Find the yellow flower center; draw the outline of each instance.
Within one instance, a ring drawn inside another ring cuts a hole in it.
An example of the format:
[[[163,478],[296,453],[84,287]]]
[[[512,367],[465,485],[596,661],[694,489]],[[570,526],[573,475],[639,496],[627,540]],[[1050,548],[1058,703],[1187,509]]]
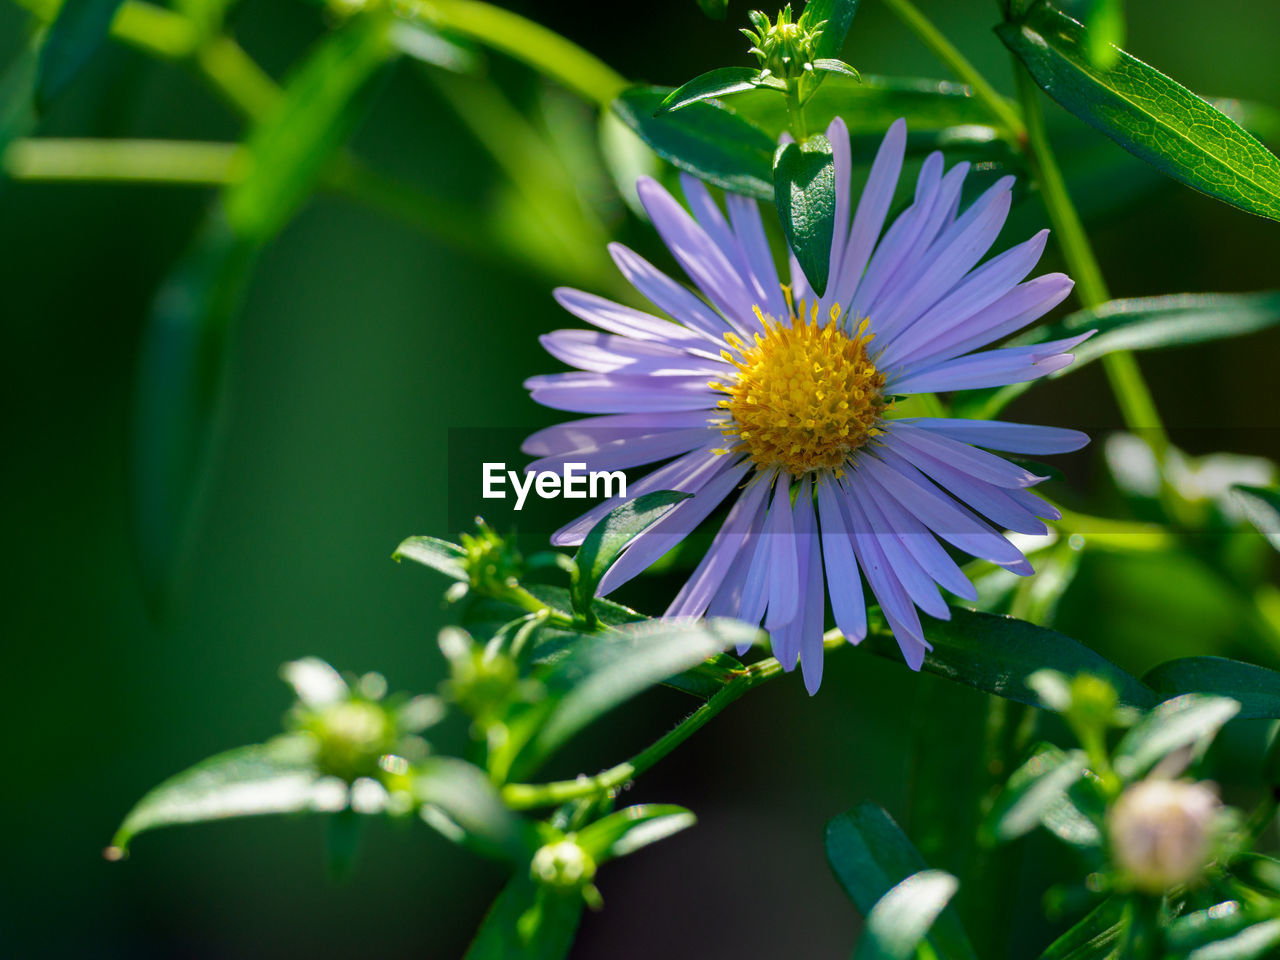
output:
[[[885,378],[867,356],[867,323],[864,319],[852,337],[841,328],[838,308],[833,308],[830,323],[818,325],[816,305],[806,321],[804,301],[788,324],[756,312],[765,332],[755,334],[751,345],[730,333],[724,338],[736,352],[722,351],[723,358],[738,369],[736,383],[709,385],[729,395],[718,404],[732,415],[722,428],[725,437],[736,438],[735,449],[744,449],[755,463],[763,467],[781,466],[794,476],[821,469],[839,470],[851,453],[880,431],[875,427],[885,406],[882,395]]]

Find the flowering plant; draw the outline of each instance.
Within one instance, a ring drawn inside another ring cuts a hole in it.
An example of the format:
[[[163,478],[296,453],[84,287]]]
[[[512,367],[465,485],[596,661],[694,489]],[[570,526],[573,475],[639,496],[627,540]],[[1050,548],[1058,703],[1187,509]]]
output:
[[[470,959],[569,956],[585,914],[610,923],[613,877],[699,834],[684,780],[649,776],[676,767],[682,745],[757,687],[800,691],[761,723],[799,744],[819,709],[861,718],[846,744],[823,745],[820,776],[857,773],[857,784],[820,783],[826,829],[796,817],[860,916],[856,958],[1251,958],[1280,951],[1280,859],[1272,855],[1280,775],[1280,699],[1280,604],[1269,572],[1280,544],[1280,492],[1270,460],[1178,449],[1136,357],[1141,351],[1243,337],[1280,321],[1280,295],[1195,293],[1112,299],[1088,229],[1103,216],[1075,205],[1083,175],[1054,150],[1044,96],[1107,139],[1102,179],[1155,172],[1220,202],[1224,216],[1280,219],[1280,161],[1257,137],[1276,133],[1257,105],[1203,99],[1125,51],[1119,0],[1004,0],[990,45],[1012,55],[1017,98],[1005,97],[912,0],[880,1],[951,73],[953,82],[885,77],[850,66],[861,25],[858,0],[810,0],[800,9],[749,13],[742,59],[670,87],[633,83],[552,28],[480,0],[328,0],[314,22],[315,42],[278,82],[237,42],[224,0],[19,0],[29,30],[0,94],[0,151],[10,181],[128,181],[214,188],[197,229],[153,297],[136,370],[132,486],[138,576],[156,617],[187,618],[182,596],[210,534],[206,493],[219,487],[231,363],[251,278],[314,194],[334,193],[496,261],[503,277],[532,276],[581,326],[540,334],[548,359],[529,359],[527,395],[476,366],[449,413],[494,392],[536,423],[470,437],[486,464],[449,480],[518,493],[511,516],[496,506],[453,539],[413,535],[393,555],[445,578],[433,693],[394,693],[381,673],[348,674],[309,654],[280,668],[293,699],[280,733],[213,756],[160,783],[125,814],[105,852],[115,862],[158,827],[273,814],[313,815],[327,823],[330,872],[350,877],[363,833],[409,822],[499,866],[503,882],[465,953]],[[188,69],[242,117],[246,133],[234,142],[57,136],[59,109],[117,43]],[[442,198],[366,159],[357,124],[399,78],[405,63],[483,147],[504,188],[490,210]],[[1061,380],[1096,361],[1121,423],[1087,422]],[[450,366],[447,335],[492,343],[483,317],[438,314],[433,363]],[[645,697],[679,719],[645,741],[622,721]],[[716,780],[741,785],[740,755],[727,747],[699,761]],[[1154,601],[1134,615],[1105,575],[1124,570]],[[539,498],[598,499],[540,529]],[[858,770],[845,752],[883,742],[882,771]],[[1185,368],[1199,400],[1216,390],[1198,359]],[[491,468],[518,448],[533,460],[517,472]],[[530,353],[539,329],[525,326],[511,353]],[[698,0],[711,17],[729,17],[724,0]],[[775,782],[787,756],[758,761]],[[1231,639],[1201,642],[1210,619]]]

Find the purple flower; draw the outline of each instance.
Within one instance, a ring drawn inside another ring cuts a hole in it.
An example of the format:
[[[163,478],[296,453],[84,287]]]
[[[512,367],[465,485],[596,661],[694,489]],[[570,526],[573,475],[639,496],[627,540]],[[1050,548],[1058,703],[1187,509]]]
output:
[[[755,202],[726,194],[727,218],[700,181],[681,179],[692,216],[652,179],[639,182],[639,197],[665,243],[705,300],[618,243],[609,248],[625,278],[669,320],[569,288],[555,291],[561,306],[604,332],[563,329],[540,338],[549,353],[580,371],[530,378],[533,399],[555,409],[599,415],[541,430],[523,444],[538,471],[580,461],[593,471],[671,461],[628,487],[629,496],[668,488],[693,493],[632,543],[599,584],[604,596],[651,565],[726,501],[732,503],[705,556],[667,610],[667,616],[726,615],[765,625],[783,667],[801,666],[808,691],[816,691],[822,673],[825,596],[841,633],[856,645],[867,633],[863,575],[910,666],[919,670],[928,648],[917,610],[945,619],[950,614],[939,588],[973,601],[977,593],[943,544],[1026,576],[1033,568],[1000,530],[1036,535],[1060,513],[1028,489],[1044,478],[987,451],[1039,455],[1077,450],[1089,439],[1078,431],[1006,422],[895,416],[894,397],[995,386],[1037,379],[1071,363],[1070,349],[1087,337],[975,352],[1038,319],[1065,298],[1074,284],[1062,273],[1024,280],[1043,252],[1048,230],[984,262],[1010,210],[1012,177],[1001,179],[961,213],[960,198],[967,162],[945,171],[941,153],[930,154],[920,171],[913,203],[884,229],[904,157],[906,122],[891,125],[854,210],[848,128],[837,118],[826,131],[835,155],[836,217],[827,290],[816,298],[792,255],[789,285],[781,284]],[[604,502],[552,536],[557,545],[575,545],[618,501]]]

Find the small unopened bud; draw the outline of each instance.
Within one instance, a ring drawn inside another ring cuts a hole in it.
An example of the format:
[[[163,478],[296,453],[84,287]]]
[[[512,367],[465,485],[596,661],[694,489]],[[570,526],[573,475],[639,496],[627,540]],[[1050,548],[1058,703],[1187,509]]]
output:
[[[1220,805],[1215,791],[1205,783],[1149,779],[1133,784],[1123,792],[1109,813],[1108,824],[1112,853],[1116,864],[1135,887],[1149,893],[1161,893],[1173,887],[1193,881],[1200,875],[1211,856],[1215,821]]]
[[[383,754],[391,751],[395,744],[395,725],[381,705],[366,701],[353,699],[342,702],[312,715],[305,724],[319,740],[319,766],[326,773],[350,782],[361,776],[370,776],[376,771],[378,758]]]
[[[593,858],[573,840],[566,839],[544,845],[537,850],[532,860],[530,870],[531,876],[536,882],[563,890],[575,890],[585,888],[595,876],[596,864]]]
[[[794,23],[791,19],[791,6],[787,4],[772,24],[761,11],[750,11],[749,16],[755,29],[740,31],[753,43],[749,51],[757,56],[763,74],[783,78],[795,78],[813,70],[812,62],[815,58],[817,42],[823,31],[827,21],[814,22],[807,9]]]

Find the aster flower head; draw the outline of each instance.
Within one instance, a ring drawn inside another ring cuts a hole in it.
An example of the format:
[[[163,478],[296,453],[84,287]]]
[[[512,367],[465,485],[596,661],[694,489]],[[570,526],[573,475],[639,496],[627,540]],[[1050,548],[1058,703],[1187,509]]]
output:
[[[1026,576],[1033,568],[1001,530],[1037,535],[1059,512],[1028,489],[1045,478],[988,451],[1040,455],[1079,449],[1088,437],[1074,430],[991,421],[895,416],[895,397],[996,386],[1036,379],[1071,363],[1070,349],[1089,335],[1026,346],[980,350],[1044,315],[1068,295],[1073,281],[1060,273],[1024,280],[1043,252],[1047,230],[980,264],[1010,211],[1012,177],[1003,178],[961,212],[960,195],[969,164],[945,168],[936,151],[923,162],[912,203],[884,229],[905,156],[906,122],[894,122],[878,150],[864,191],[853,203],[848,128],[837,118],[826,131],[835,155],[836,216],[827,289],[816,297],[792,254],[787,284],[781,283],[755,201],[726,193],[727,218],[700,180],[681,178],[691,215],[653,179],[639,182],[639,196],[661,237],[702,298],[619,243],[610,250],[623,275],[666,319],[569,288],[555,291],[562,307],[602,331],[563,330],[541,337],[546,350],[578,371],[530,378],[533,399],[555,409],[597,415],[535,432],[523,446],[539,470],[585,461],[589,470],[613,470],[670,461],[628,487],[630,496],[664,488],[693,493],[632,542],[599,584],[604,596],[655,562],[725,502],[730,506],[706,554],[667,610],[667,616],[724,615],[763,625],[784,668],[801,665],[807,689],[815,691],[821,679],[826,599],[837,627],[854,644],[868,632],[863,576],[911,668],[919,670],[928,648],[918,611],[949,617],[940,588],[972,601],[977,594],[944,544]],[[575,545],[619,500],[597,506],[552,536],[558,545]]]

